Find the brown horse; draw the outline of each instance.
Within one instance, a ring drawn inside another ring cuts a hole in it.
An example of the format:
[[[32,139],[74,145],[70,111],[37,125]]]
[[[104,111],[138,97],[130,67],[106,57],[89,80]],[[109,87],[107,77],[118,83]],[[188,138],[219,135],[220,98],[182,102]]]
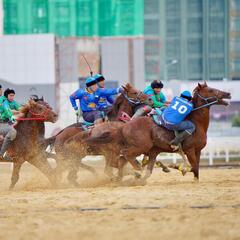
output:
[[[74,156],[74,151],[69,148],[63,148],[64,144],[75,141],[81,142],[81,138],[88,136],[89,132],[85,133],[80,122],[76,124],[73,124],[64,129],[59,133],[57,135],[46,140],[46,144],[54,144],[55,150],[57,154],[56,159],[58,163],[59,170],[59,174],[61,173],[61,169],[69,168],[71,170],[68,176],[69,181],[74,185],[78,185],[76,181],[76,174],[78,167],[84,168],[94,173],[95,175],[95,169],[84,164],[80,161],[79,150]],[[134,112],[134,108],[140,104],[145,102],[150,103],[151,99],[148,95],[144,94],[133,87],[129,84],[123,87],[125,91],[117,97],[116,100],[107,115],[108,120],[113,121],[117,121],[121,115],[122,111],[126,113],[130,116],[132,116]],[[105,172],[110,174],[110,167],[116,167],[117,165],[114,158],[106,157],[106,167]],[[89,147],[87,152],[96,155],[102,154],[102,151],[94,150],[90,151]],[[79,134],[75,139],[74,136],[78,134]],[[70,158],[72,161],[65,160]],[[118,124],[123,124],[119,122]]]
[[[13,157],[14,163],[11,181],[10,189],[13,189],[19,178],[19,172],[22,164],[26,161],[38,168],[42,173],[46,175],[50,182],[55,183],[55,170],[50,166],[42,149],[39,144],[39,140],[43,137],[43,130],[41,121],[48,122],[56,122],[57,118],[57,114],[47,105],[38,103],[33,100],[29,100],[27,104],[22,107],[21,112],[24,114],[24,118],[21,118],[16,127],[17,132],[17,136],[6,153]]]
[[[174,133],[162,127],[156,125],[150,117],[139,117],[121,126],[117,134],[112,135],[111,131],[102,132],[99,136],[90,137],[87,141],[88,143],[93,145],[100,144],[104,144],[112,141],[116,138],[123,139],[123,143],[117,149],[118,152],[120,147],[121,149],[120,153],[124,156],[124,161],[130,160],[141,154],[145,154],[149,156],[150,161],[148,165],[146,174],[144,178],[145,180],[151,175],[157,155],[162,152],[174,152],[170,145],[170,141],[174,138]],[[231,97],[230,93],[225,92],[208,87],[206,83],[202,84],[198,84],[193,93],[193,102],[195,109],[188,117],[196,126],[196,130],[194,134],[186,139],[182,144],[182,150],[186,155],[191,165],[193,174],[195,179],[199,179],[199,165],[201,150],[205,147],[207,138],[207,133],[209,122],[209,114],[210,106],[215,104],[222,105],[227,105],[228,103],[222,99],[230,99]],[[122,175],[118,176],[122,178]]]

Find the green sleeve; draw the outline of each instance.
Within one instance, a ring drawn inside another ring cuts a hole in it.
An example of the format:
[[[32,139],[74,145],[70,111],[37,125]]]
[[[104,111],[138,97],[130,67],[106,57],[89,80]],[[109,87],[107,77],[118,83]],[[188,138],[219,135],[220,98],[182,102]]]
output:
[[[4,101],[3,106],[3,114],[5,118],[10,119],[13,117],[13,114],[10,108],[8,101]]]
[[[156,107],[159,108],[163,107],[165,102],[166,102],[166,98],[164,94],[161,92],[159,93],[161,94],[155,95],[152,96],[153,103],[153,107],[156,108]]]
[[[19,104],[19,103],[15,101],[14,107],[15,111],[16,109],[18,112],[21,106],[21,104]]]

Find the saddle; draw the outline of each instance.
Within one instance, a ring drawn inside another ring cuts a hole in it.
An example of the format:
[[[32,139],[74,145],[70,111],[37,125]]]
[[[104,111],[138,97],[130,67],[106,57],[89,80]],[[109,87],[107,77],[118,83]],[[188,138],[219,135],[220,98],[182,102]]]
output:
[[[88,131],[90,129],[94,126],[94,123],[89,122],[85,121],[82,122],[82,129],[83,127],[84,131]]]
[[[161,126],[163,125],[161,116],[163,112],[158,108],[157,108],[155,109],[154,110],[154,111],[149,113],[149,116],[151,116],[153,120],[157,125]]]

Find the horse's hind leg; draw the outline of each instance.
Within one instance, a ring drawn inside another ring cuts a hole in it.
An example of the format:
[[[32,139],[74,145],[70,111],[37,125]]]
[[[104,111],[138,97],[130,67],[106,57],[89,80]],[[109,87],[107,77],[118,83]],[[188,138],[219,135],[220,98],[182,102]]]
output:
[[[23,163],[24,162],[14,162],[13,165],[13,170],[11,179],[11,183],[9,187],[9,190],[13,190],[13,188],[14,188],[16,184],[19,179],[19,175],[20,169]]]
[[[79,163],[79,167],[89,171],[90,172],[95,175],[98,173],[96,171],[95,168],[92,167],[87,165],[88,164],[85,164],[80,161]]]

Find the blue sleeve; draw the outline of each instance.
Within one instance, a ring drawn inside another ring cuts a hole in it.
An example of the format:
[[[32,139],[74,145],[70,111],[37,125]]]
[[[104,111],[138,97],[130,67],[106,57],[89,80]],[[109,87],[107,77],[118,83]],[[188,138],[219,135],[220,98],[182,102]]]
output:
[[[108,97],[108,96],[115,95],[119,93],[119,88],[115,88],[111,89],[100,89],[98,92],[99,96],[103,96]]]
[[[111,104],[113,104],[115,100],[116,99],[112,96],[107,96],[107,101]]]
[[[72,107],[75,109],[73,110],[78,110],[78,105],[77,107],[76,101],[77,99],[81,99],[83,97],[84,93],[85,92],[81,89],[79,89],[76,91],[72,94],[71,94],[69,98],[70,98],[70,103],[71,101]]]

